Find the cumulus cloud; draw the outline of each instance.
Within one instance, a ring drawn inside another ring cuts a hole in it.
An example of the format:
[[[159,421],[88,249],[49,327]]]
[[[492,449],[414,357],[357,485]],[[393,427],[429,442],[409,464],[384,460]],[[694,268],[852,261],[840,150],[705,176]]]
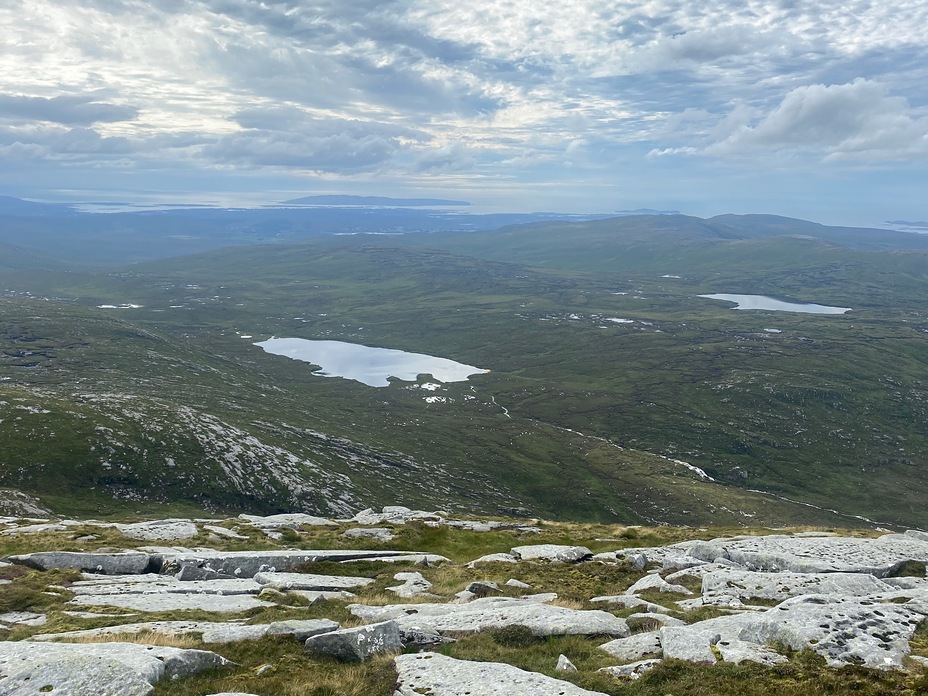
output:
[[[885,85],[865,79],[857,79],[850,83],[837,85],[809,85],[791,90],[774,109],[756,119],[750,119],[750,110],[737,109],[723,125],[724,136],[704,149],[705,153],[719,156],[749,154],[759,150],[792,150],[821,153],[830,159],[849,158],[872,158],[905,159],[924,155],[928,150],[928,117],[916,117],[906,98],[890,95]]]

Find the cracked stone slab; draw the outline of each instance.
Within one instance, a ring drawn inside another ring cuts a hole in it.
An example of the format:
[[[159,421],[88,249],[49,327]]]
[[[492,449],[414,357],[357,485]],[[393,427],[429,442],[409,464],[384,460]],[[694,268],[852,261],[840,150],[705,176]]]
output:
[[[174,637],[201,633],[203,643],[224,643],[245,640],[256,640],[268,634],[275,635],[293,634],[296,639],[305,641],[309,636],[338,629],[340,624],[329,620],[294,620],[264,624],[244,625],[231,622],[164,621],[134,623],[90,629],[32,636],[27,640],[39,642],[54,641],[72,642],[87,638],[95,638],[133,634],[149,633]]]
[[[821,573],[863,573],[886,578],[907,561],[928,562],[928,543],[912,536],[890,534],[873,539],[842,537],[806,537],[779,535],[718,539],[693,544],[687,551],[691,557],[710,562],[720,558],[734,562],[749,570],[770,572]]]
[[[172,552],[168,550],[152,555],[152,563],[161,569],[162,573],[177,573],[184,564],[210,569],[222,574],[243,578],[250,578],[260,572],[287,572],[305,563],[324,561],[340,562],[358,560],[397,559],[403,557],[422,555],[407,551],[361,550],[292,550],[270,551],[239,551],[225,552],[209,550]]]
[[[154,541],[172,541],[196,537],[199,533],[196,525],[189,520],[174,519],[170,520],[149,521],[130,524],[116,524],[115,528],[122,533],[125,537],[137,540]]]
[[[516,695],[547,696],[605,696],[600,692],[594,692],[580,688],[568,682],[537,673],[525,671],[507,664],[459,660],[435,653],[426,652],[396,656],[395,661],[398,678],[394,696],[420,696],[425,693],[434,696],[463,696],[477,693],[481,696],[512,696]]]
[[[299,513],[290,513],[267,516],[257,516],[245,514],[239,515],[238,520],[261,529],[297,529],[301,526],[337,526],[338,523],[326,518]]]
[[[818,573],[814,574],[785,572],[771,573],[727,569],[711,571],[702,577],[702,595],[730,595],[742,598],[758,598],[782,601],[791,597],[809,594],[831,594],[849,597],[860,597],[890,592],[897,588],[879,580],[872,575],[860,573]]]
[[[706,638],[688,631],[686,627],[665,627],[660,629],[660,636],[661,646],[664,658],[674,658],[699,663],[715,664],[717,659],[712,649],[712,643]]]
[[[92,573],[112,575],[145,573],[149,565],[149,554],[137,552],[103,553],[90,553],[49,551],[10,556],[4,560],[17,564],[44,571],[55,569],[74,569]]]
[[[189,594],[193,595],[210,594],[231,596],[236,595],[256,595],[261,591],[262,585],[249,578],[241,579],[226,579],[183,581],[171,575],[154,575],[146,581],[118,583],[74,583],[68,588],[78,596],[138,594]]]
[[[259,585],[282,591],[299,590],[333,592],[357,588],[372,584],[374,580],[362,577],[276,572],[263,572],[255,575],[253,580]]]
[[[501,598],[492,597],[472,601],[466,604],[412,604],[390,605],[379,607],[355,604],[347,607],[352,614],[366,621],[396,620],[401,628],[417,624],[425,617],[429,626],[441,633],[471,633],[514,625],[525,625],[537,636],[562,635],[591,635],[626,636],[630,633],[626,622],[607,612],[595,610],[583,611],[548,605],[523,599]]]
[[[134,594],[88,595],[75,597],[67,603],[72,606],[79,607],[106,606],[145,612],[196,610],[221,613],[235,613],[261,607],[275,606],[273,603],[261,600],[251,595],[189,594],[167,593],[134,593]]]

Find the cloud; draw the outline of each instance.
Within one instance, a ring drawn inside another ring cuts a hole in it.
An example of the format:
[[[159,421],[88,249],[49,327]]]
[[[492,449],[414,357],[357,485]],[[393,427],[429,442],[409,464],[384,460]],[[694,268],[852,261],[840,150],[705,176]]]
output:
[[[829,159],[854,158],[904,159],[925,155],[928,150],[928,117],[915,116],[907,100],[902,97],[889,95],[887,86],[876,82],[860,78],[850,83],[835,85],[809,85],[791,90],[773,110],[757,119],[751,119],[751,109],[737,108],[723,124],[724,136],[703,150],[706,154],[719,156],[746,155],[758,151],[792,151],[822,153]]]
[[[425,151],[416,158],[413,169],[418,173],[442,173],[461,172],[474,168],[477,163],[477,158],[470,154],[460,142],[453,142],[441,147]]]
[[[49,122],[75,126],[88,126],[96,123],[134,120],[138,115],[139,111],[136,107],[97,101],[94,96],[81,95],[69,96],[62,95],[51,98],[32,97],[20,95],[0,94],[0,119]]]
[[[213,162],[250,167],[286,167],[325,172],[354,172],[372,169],[387,162],[408,143],[427,139],[426,135],[408,128],[384,123],[346,119],[323,119],[314,117],[303,110],[293,107],[264,109],[245,109],[235,114],[232,119],[242,126],[242,131],[223,136],[201,150],[200,155]]]

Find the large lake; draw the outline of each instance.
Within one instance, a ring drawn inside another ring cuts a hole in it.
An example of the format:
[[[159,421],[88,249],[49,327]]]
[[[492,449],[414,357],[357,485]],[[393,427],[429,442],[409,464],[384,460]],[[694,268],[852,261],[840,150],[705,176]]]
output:
[[[357,381],[373,387],[389,387],[388,377],[406,381],[416,381],[420,374],[430,374],[439,382],[453,382],[466,381],[469,376],[490,371],[462,364],[449,359],[391,349],[378,348],[338,341],[294,338],[273,338],[255,344],[269,353],[319,365],[321,369],[311,373],[326,377],[340,377]]]
[[[732,308],[739,310],[757,310],[780,311],[816,314],[843,314],[852,310],[849,308],[837,307],[815,304],[804,304],[782,301],[767,296],[734,294],[709,294],[707,295],[699,295],[699,297],[736,303],[737,307]]]

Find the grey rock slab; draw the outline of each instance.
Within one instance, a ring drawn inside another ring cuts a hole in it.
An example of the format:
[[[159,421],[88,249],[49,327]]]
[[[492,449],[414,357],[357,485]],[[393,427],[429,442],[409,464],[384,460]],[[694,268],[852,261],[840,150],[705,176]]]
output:
[[[620,608],[641,609],[647,612],[660,613],[666,613],[670,610],[663,606],[645,600],[633,595],[615,595],[611,596],[605,596],[595,597],[590,600],[593,603],[605,603],[614,605]]]
[[[908,560],[928,562],[928,543],[905,535],[887,535],[873,539],[842,537],[802,537],[779,535],[714,540],[691,545],[688,554],[701,560],[712,561],[721,558],[735,562],[747,569],[767,572],[828,573],[834,572],[863,573],[886,578]]]
[[[809,647],[824,657],[831,666],[860,663],[868,667],[882,669],[901,669],[903,659],[910,651],[908,642],[924,615],[903,604],[885,603],[863,599],[808,595],[788,600],[766,612],[749,616],[753,620],[740,631],[740,639],[760,644],[779,641],[794,649]]]
[[[727,569],[712,571],[702,577],[702,595],[732,595],[741,598],[758,598],[782,601],[788,598],[808,594],[830,594],[861,597],[893,591],[892,586],[879,580],[872,575],[860,573],[818,573],[814,574],[785,572],[771,573]]]
[[[731,639],[717,641],[716,646],[724,661],[739,664],[747,661],[767,665],[781,664],[788,661],[787,657],[766,646],[739,640]]]
[[[500,598],[483,598],[464,604],[412,604],[377,607],[355,604],[348,607],[352,614],[366,621],[396,620],[401,628],[418,623],[425,617],[428,624],[440,633],[471,633],[514,625],[524,625],[538,636],[561,635],[593,635],[626,636],[630,633],[626,622],[607,612],[594,610],[585,611],[547,605],[522,599]]]
[[[636,630],[642,626],[656,624],[659,626],[683,626],[687,624],[683,621],[660,613],[648,612],[634,613],[626,617],[626,621],[633,630]]]
[[[531,589],[531,585],[522,581],[516,579],[510,578],[505,583],[507,586],[522,589]]]
[[[601,692],[594,692],[580,688],[568,682],[537,673],[525,671],[507,664],[459,660],[435,653],[425,652],[398,656],[394,659],[399,678],[393,696],[420,696],[425,693],[434,696],[602,696]]]
[[[92,584],[74,583],[69,588],[76,596],[134,594],[205,594],[228,595],[258,594],[263,586],[249,578],[243,579],[225,579],[190,581],[182,581],[173,576],[155,575],[152,580],[141,582],[129,582]]]
[[[662,661],[661,659],[647,659],[624,665],[605,667],[596,671],[607,673],[616,678],[627,678],[632,680],[636,680],[645,673],[657,667]]]
[[[398,555],[383,555],[373,556],[361,559],[350,559],[341,562],[351,562],[357,560],[364,560],[372,562],[394,563],[403,562],[411,562],[417,565],[422,566],[429,567],[444,563],[450,562],[450,559],[442,555],[425,553],[401,553]]]
[[[172,541],[196,537],[199,533],[196,525],[189,520],[176,520],[149,521],[130,524],[116,524],[115,526],[125,537],[138,540],[153,541]]]
[[[560,562],[576,562],[590,558],[594,555],[588,548],[581,546],[571,546],[548,544],[539,544],[514,547],[509,553],[520,560],[536,560]]]
[[[147,553],[132,552],[112,553],[89,553],[52,551],[26,554],[7,557],[5,560],[39,570],[64,569],[75,569],[87,572],[109,575],[130,574],[140,574],[146,572],[150,558]]]
[[[385,589],[405,598],[410,598],[428,594],[428,590],[432,587],[432,583],[427,580],[418,572],[403,572],[394,574],[394,579],[402,581],[402,585],[391,587]]]
[[[348,538],[370,538],[377,541],[387,542],[395,538],[395,535],[391,529],[385,528],[354,528],[344,531],[341,536]]]
[[[576,666],[564,655],[560,654],[557,662],[555,668],[556,671],[565,672],[577,672],[578,670]]]
[[[47,624],[47,615],[31,612],[18,611],[16,612],[7,612],[0,615],[0,624],[9,625],[21,625],[33,627],[38,627]]]
[[[260,585],[283,591],[294,590],[327,591],[339,591],[363,587],[374,582],[372,579],[361,577],[277,572],[261,572],[254,576],[254,581]]]
[[[271,607],[273,603],[261,600],[251,595],[188,594],[168,593],[132,593],[134,594],[88,595],[75,597],[68,603],[75,607],[107,606],[145,612],[196,610],[221,613],[236,613],[260,607]]]
[[[472,568],[480,564],[497,562],[506,563],[517,563],[518,559],[510,553],[495,553],[482,556],[469,562],[466,567]]]
[[[361,662],[379,654],[400,652],[403,647],[399,626],[393,620],[380,623],[328,632],[313,636],[307,639],[303,651],[309,654],[330,656],[344,662]]]
[[[119,661],[102,656],[71,655],[63,658],[30,661],[21,665],[9,665],[0,675],[0,691],[5,696],[41,696],[46,693],[63,694],[69,696],[146,696],[154,690],[153,684]]]
[[[368,560],[394,558],[409,556],[413,552],[403,551],[361,550],[292,550],[270,551],[242,551],[224,552],[211,550],[197,551],[186,550],[179,552],[167,552],[152,554],[152,562],[161,568],[161,572],[177,573],[184,564],[210,569],[220,573],[237,577],[249,578],[260,572],[271,571],[285,572],[305,563],[320,561],[342,562],[352,560]]]
[[[98,628],[31,636],[28,640],[39,642],[54,641],[73,642],[88,638],[97,638],[145,633],[150,633],[174,637],[195,634],[202,634],[204,643],[221,643],[260,638],[267,632],[268,624],[248,626],[234,623],[183,621],[156,621],[154,622],[139,622]]]
[[[645,576],[628,588],[624,594],[634,594],[648,590],[657,590],[664,593],[675,593],[687,595],[691,595],[694,593],[682,585],[670,584],[659,575],[655,573]]]
[[[29,667],[30,664],[56,662],[63,663],[77,657],[104,659],[123,665],[129,673],[134,673],[150,684],[154,684],[160,679],[190,676],[204,670],[230,665],[228,660],[212,652],[200,650],[188,650],[170,647],[143,645],[128,643],[102,643],[80,644],[27,642],[23,641],[11,642],[0,641],[0,674],[10,674]]]
[[[677,627],[665,627],[660,629],[660,638],[663,657],[679,659],[699,663],[715,664],[717,661],[710,641],[698,635],[694,635],[685,628]]]
[[[240,534],[227,528],[216,525],[208,524],[204,524],[203,529],[221,538],[237,540],[249,540],[248,536]]]
[[[238,519],[246,523],[261,529],[296,529],[303,525],[310,526],[337,526],[337,523],[329,519],[301,513],[291,513],[266,516],[257,516],[245,514],[241,514]]]
[[[640,633],[623,638],[619,638],[599,646],[599,649],[603,650],[620,661],[627,662],[639,660],[650,655],[661,655],[662,651],[659,631]]]

